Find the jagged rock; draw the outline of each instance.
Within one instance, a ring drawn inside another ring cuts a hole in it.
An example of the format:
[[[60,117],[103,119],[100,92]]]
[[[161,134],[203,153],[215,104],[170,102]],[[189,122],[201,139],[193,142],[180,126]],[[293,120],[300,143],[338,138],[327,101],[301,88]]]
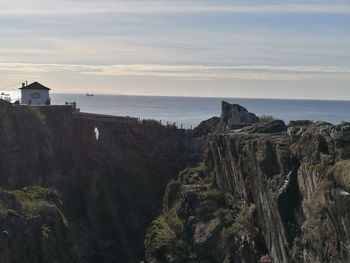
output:
[[[250,132],[257,127],[265,127],[257,125],[239,131],[212,135],[208,142],[209,151],[205,159],[206,169],[201,176],[197,176],[198,168],[187,170],[181,174],[176,182],[177,195],[171,190],[172,201],[163,212],[161,216],[171,222],[176,218],[183,227],[177,238],[185,244],[197,262],[279,262],[283,263],[314,262],[349,262],[350,254],[348,249],[350,242],[350,186],[349,159],[350,143],[347,139],[347,124],[336,126],[326,123],[298,122],[288,128],[288,132],[275,133],[276,129],[264,130],[264,133]],[[146,251],[153,248],[152,241],[146,244]],[[285,131],[285,125],[281,125],[280,131]],[[178,257],[174,255],[175,262]]]
[[[262,238],[258,231],[254,226],[254,209],[247,204],[234,202],[232,204],[233,197],[222,192],[213,184],[213,179],[204,164],[200,164],[196,167],[187,169],[179,175],[179,179],[169,184],[164,200],[163,212],[161,216],[153,222],[147,232],[145,245],[147,262],[169,262],[164,260],[166,254],[171,254],[172,262],[257,262],[258,258],[266,254],[267,250],[258,240]],[[174,245],[174,241],[169,240],[165,243],[159,241],[164,240],[165,229],[167,228],[168,236],[173,236],[174,240],[186,247],[186,259],[184,259],[184,250],[179,250],[179,245]],[[195,175],[199,173],[203,175],[200,177]],[[193,177],[198,180],[188,180]],[[177,195],[173,194],[177,188]],[[169,198],[174,201],[168,202]]]
[[[277,133],[284,132],[287,130],[287,126],[285,124],[282,120],[273,120],[266,123],[260,123],[252,126],[248,126],[248,127],[242,129],[242,131],[246,132],[257,133]]]
[[[209,119],[201,122],[198,126],[194,128],[194,132],[195,136],[201,137],[201,136],[210,134],[215,132],[219,128],[220,118],[218,117],[213,117]]]
[[[287,131],[280,121],[265,124],[250,123],[251,128],[241,131],[216,133],[204,127],[200,134],[207,134],[204,160],[197,167],[186,169],[164,190],[165,185],[181,170],[199,160],[199,139],[190,131],[185,131],[151,122],[117,125],[106,125],[93,121],[77,121],[71,110],[47,107],[35,108],[2,104],[0,111],[0,176],[2,189],[0,193],[0,262],[10,263],[21,262],[139,262],[143,256],[143,242],[146,262],[260,262],[267,261],[288,263],[295,262],[349,262],[350,196],[349,182],[350,130],[348,122],[336,126],[326,123],[292,122]],[[56,191],[26,187],[34,184],[55,186]],[[228,106],[220,122],[232,118],[232,108]],[[101,136],[97,142],[94,136],[93,127],[98,127]],[[71,224],[67,226],[66,217]]]
[[[312,121],[308,120],[296,120],[294,121],[290,121],[289,125],[287,126],[303,126],[312,125],[313,123]]]
[[[33,262],[42,263],[53,263],[57,262],[68,263],[77,262],[73,250],[73,243],[69,235],[69,230],[67,222],[62,212],[50,198],[46,199],[53,190],[39,187],[31,187],[24,190],[13,190],[9,191],[3,190],[0,191],[0,262],[5,263],[11,263],[18,262],[29,263]]]
[[[258,211],[259,219],[270,255],[274,262],[348,262],[349,254],[343,246],[336,246],[337,243],[345,244],[349,242],[342,233],[347,232],[350,226],[346,209],[350,203],[347,199],[347,187],[339,191],[335,185],[339,185],[335,179],[328,179],[327,172],[336,161],[348,156],[349,144],[344,138],[346,132],[338,131],[334,125],[325,124],[299,123],[299,126],[288,127],[288,135],[257,135],[236,133],[214,137],[217,145],[212,146],[215,172],[219,188],[226,192],[233,192],[236,196],[249,200],[253,199]],[[347,178],[347,176],[340,176],[338,171],[346,171],[347,164],[338,162],[333,170],[334,178]],[[332,204],[342,203],[343,208]],[[272,149],[266,145],[272,145]]]
[[[259,122],[259,118],[253,113],[248,112],[248,110],[242,106],[238,104],[231,104],[227,102],[223,101],[222,102],[222,108],[221,119],[224,125],[226,131],[227,130],[238,129],[243,127],[246,126]]]

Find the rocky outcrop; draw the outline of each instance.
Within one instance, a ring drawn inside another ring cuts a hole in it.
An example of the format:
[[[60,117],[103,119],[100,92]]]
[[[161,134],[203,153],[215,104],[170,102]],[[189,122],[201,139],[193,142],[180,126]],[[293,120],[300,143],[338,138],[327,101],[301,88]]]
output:
[[[201,122],[198,126],[194,128],[194,135],[198,137],[207,136],[208,134],[215,133],[218,129],[219,128],[221,119],[218,117],[213,117],[209,119]]]
[[[168,185],[163,205],[163,213],[150,227],[145,237],[146,257],[146,262],[257,262],[263,256],[268,253],[261,234],[256,226],[256,210],[254,206],[246,202],[237,202],[232,195],[219,190],[215,183],[214,175],[203,162],[197,166],[186,170],[179,175],[178,179]]]
[[[0,190],[0,262],[5,263],[19,262],[28,263],[36,262],[39,263],[52,263],[59,262],[66,263],[77,262],[75,256],[73,244],[69,234],[69,227],[67,221],[62,212],[62,203],[56,191],[39,187],[34,187],[21,190],[13,190],[9,191],[5,190]]]
[[[258,133],[279,133],[283,132],[287,130],[287,127],[285,123],[281,120],[272,120],[265,123],[261,123],[255,124],[254,125],[243,128],[242,129],[241,131],[245,132]]]
[[[186,255],[187,262],[349,262],[349,238],[348,233],[350,228],[349,213],[349,152],[350,140],[348,134],[350,130],[347,124],[335,126],[325,123],[300,122],[299,120],[279,132],[267,133],[254,130],[213,135],[210,139],[204,168],[188,170],[180,174],[179,178],[170,184],[164,200],[163,214],[150,226],[146,239],[146,257],[149,262],[184,262],[180,255]]]
[[[231,104],[227,102],[223,101],[222,102],[222,107],[221,120],[224,126],[225,131],[226,130],[232,130],[237,129],[259,122],[259,118],[253,113],[248,112],[248,110],[242,106],[237,104]]]

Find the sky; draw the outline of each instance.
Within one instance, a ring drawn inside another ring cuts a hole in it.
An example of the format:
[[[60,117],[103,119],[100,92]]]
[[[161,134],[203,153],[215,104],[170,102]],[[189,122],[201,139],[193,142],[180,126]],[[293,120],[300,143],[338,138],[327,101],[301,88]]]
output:
[[[0,90],[16,91],[24,81],[32,82],[37,81],[51,88],[53,92],[68,93],[102,93],[136,95],[187,96],[308,99],[335,99],[350,100],[350,0],[338,0],[327,1],[321,0],[243,0],[145,0],[141,1],[125,0],[14,0],[8,1],[0,0]]]

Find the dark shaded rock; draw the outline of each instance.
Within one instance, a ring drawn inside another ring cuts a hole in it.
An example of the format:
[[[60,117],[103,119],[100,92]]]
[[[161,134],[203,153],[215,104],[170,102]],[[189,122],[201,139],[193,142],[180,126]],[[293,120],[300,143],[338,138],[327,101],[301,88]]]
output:
[[[39,187],[33,187],[22,190],[0,191],[0,262],[5,263],[13,263],[17,262],[30,263],[34,262],[41,263],[47,262],[50,263],[58,262],[67,263],[77,262],[73,247],[73,243],[70,237],[69,232],[68,224],[61,210],[51,200],[46,198],[52,190]]]
[[[284,132],[287,130],[287,126],[285,124],[282,120],[273,120],[266,123],[263,123],[252,126],[251,127],[243,128],[242,131],[256,133],[277,133]]]
[[[201,122],[198,126],[194,128],[194,135],[198,137],[199,137],[213,133],[218,130],[220,121],[220,118],[218,117],[213,117],[209,119]]]
[[[313,123],[312,121],[308,120],[298,120],[294,121],[289,121],[291,122],[287,125],[290,126],[303,126],[312,125]]]
[[[58,190],[44,193],[40,197],[56,207],[62,212],[71,224],[71,234],[78,262],[82,263],[93,262],[140,262],[144,252],[144,236],[148,226],[160,212],[162,208],[162,198],[167,184],[182,170],[189,165],[197,163],[200,157],[200,139],[195,137],[192,131],[178,129],[174,126],[165,126],[153,121],[128,121],[128,118],[121,118],[121,122],[113,123],[99,120],[99,118],[79,119],[71,106],[32,107],[0,103],[0,185],[6,189],[21,189],[27,186],[40,185]],[[64,244],[56,243],[57,251],[65,248]],[[96,141],[95,128],[99,130],[99,139]],[[8,210],[14,215],[18,214],[17,210]],[[49,254],[53,246],[49,245]],[[54,209],[49,210],[54,214]]]

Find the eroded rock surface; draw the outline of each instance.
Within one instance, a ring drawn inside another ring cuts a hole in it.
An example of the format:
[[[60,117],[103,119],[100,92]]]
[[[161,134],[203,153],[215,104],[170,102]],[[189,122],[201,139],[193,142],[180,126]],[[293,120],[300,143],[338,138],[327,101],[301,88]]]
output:
[[[69,226],[67,221],[62,212],[62,203],[56,191],[49,189],[38,187],[34,187],[21,190],[0,190],[0,262],[4,263],[21,262],[25,263],[40,262],[46,262],[50,263],[61,262],[77,262],[76,260],[73,242],[69,234]]]
[[[295,121],[286,126],[282,121],[271,120],[267,123],[249,123],[249,127],[225,133],[221,128],[222,119],[214,118],[204,123],[194,132],[163,126],[151,121],[112,124],[96,121],[77,120],[69,107],[34,107],[14,106],[0,102],[0,176],[2,189],[0,193],[0,262],[10,263],[21,262],[141,262],[240,262],[349,262],[350,197],[350,124],[335,125],[323,122]],[[201,149],[206,151],[200,163]],[[95,128],[100,132],[96,141]],[[205,143],[203,148],[198,137]]]
[[[146,257],[149,262],[349,262],[349,235],[350,223],[349,219],[350,193],[349,185],[350,179],[349,149],[350,144],[349,127],[346,123],[338,126],[320,122],[298,121],[283,129],[266,132],[270,124],[259,125],[259,130],[252,129],[244,131],[212,135],[208,142],[208,151],[204,162],[199,167],[182,172],[177,180],[170,183],[164,201],[163,214],[150,226],[146,239]],[[167,230],[159,233],[158,228]],[[162,235],[171,237],[165,240]],[[178,246],[171,246],[174,241]],[[186,261],[182,257],[186,254]]]
[[[221,119],[223,123],[225,131],[226,130],[239,129],[239,128],[259,122],[259,118],[253,113],[248,112],[248,110],[242,106],[238,104],[231,104],[225,101],[222,101],[222,108]]]
[[[9,103],[0,101],[0,172],[1,186],[5,189],[21,189],[25,187],[39,185],[57,190],[64,205],[61,210],[70,225],[68,230],[75,248],[76,262],[139,262],[143,256],[143,242],[147,227],[161,211],[162,199],[167,183],[189,165],[198,162],[200,154],[199,140],[190,131],[180,130],[171,126],[167,127],[152,121],[130,122],[123,120],[119,123],[111,123],[95,118],[91,120],[77,119],[71,107],[67,106],[36,107],[14,106]],[[55,262],[74,262],[68,258],[63,258]],[[26,250],[29,243],[24,243],[19,254]],[[56,250],[65,249],[58,242]],[[95,129],[99,130],[99,137],[96,141]],[[8,262],[20,262],[11,257]],[[43,259],[30,262],[48,262]],[[0,248],[0,259],[3,253],[7,253]]]

